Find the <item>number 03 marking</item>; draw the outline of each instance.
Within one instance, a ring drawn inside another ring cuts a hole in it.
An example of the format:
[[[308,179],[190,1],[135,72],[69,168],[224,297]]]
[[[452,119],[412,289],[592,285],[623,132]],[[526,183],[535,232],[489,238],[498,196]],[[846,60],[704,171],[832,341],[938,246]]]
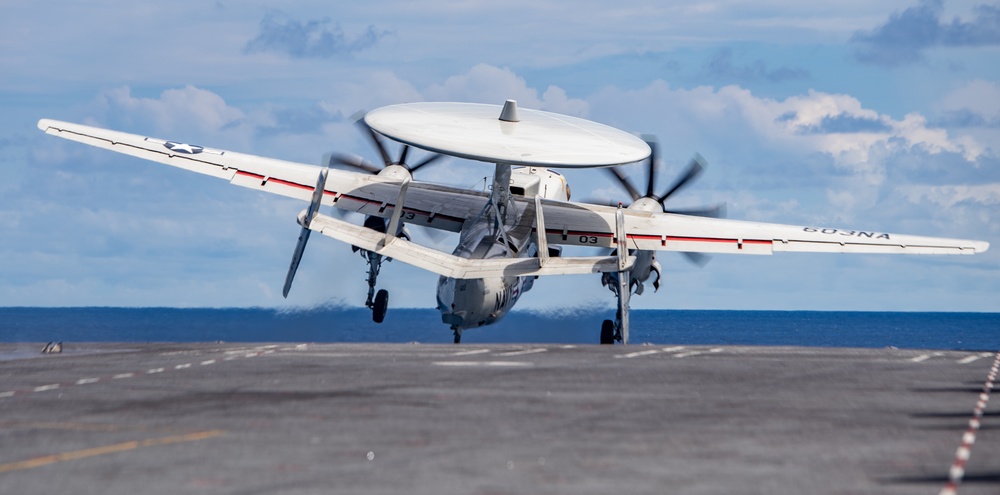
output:
[[[579,236],[579,242],[582,244],[597,244],[599,239],[595,236]]]

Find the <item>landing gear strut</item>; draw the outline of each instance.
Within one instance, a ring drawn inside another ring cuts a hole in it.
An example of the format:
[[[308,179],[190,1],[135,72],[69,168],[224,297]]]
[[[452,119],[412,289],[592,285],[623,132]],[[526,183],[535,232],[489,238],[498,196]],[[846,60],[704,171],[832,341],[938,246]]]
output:
[[[616,237],[617,247],[616,252],[618,259],[619,270],[615,272],[604,273],[602,277],[602,284],[608,287],[617,298],[618,308],[615,321],[604,320],[601,332],[601,344],[613,344],[615,340],[625,344],[629,344],[629,301],[632,290],[631,284],[632,278],[632,271],[627,260],[629,253],[627,246],[622,205],[619,205],[616,215]],[[641,293],[641,282],[636,293]]]

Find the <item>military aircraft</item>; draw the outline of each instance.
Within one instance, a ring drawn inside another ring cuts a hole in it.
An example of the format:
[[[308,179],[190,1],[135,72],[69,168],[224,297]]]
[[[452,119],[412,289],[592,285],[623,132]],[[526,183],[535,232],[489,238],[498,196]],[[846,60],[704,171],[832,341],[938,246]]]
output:
[[[375,322],[382,322],[388,308],[388,291],[375,289],[383,260],[395,259],[438,274],[437,306],[459,344],[463,330],[491,324],[503,318],[540,275],[597,274],[618,300],[615,318],[602,321],[600,343],[629,342],[629,301],[655,273],[654,288],[658,288],[661,269],[654,254],[659,251],[682,252],[698,263],[706,253],[770,255],[775,252],[813,252],[971,255],[988,250],[988,242],[902,235],[863,230],[772,224],[722,219],[722,205],[694,210],[666,209],[665,201],[699,175],[705,160],[696,154],[685,172],[661,193],[656,193],[656,142],[592,121],[544,111],[519,108],[513,99],[501,105],[437,102],[397,104],[367,112],[357,123],[374,145],[384,165],[377,165],[357,156],[329,152],[320,167],[46,119],[39,120],[38,127],[48,134],[227,180],[232,184],[308,201],[298,218],[301,230],[282,291],[286,298],[312,231],[351,244],[368,262],[368,296],[366,302]],[[495,164],[491,190],[487,192],[413,180],[413,172],[445,156]],[[608,168],[634,201],[614,206],[570,201],[570,189],[559,168]],[[411,242],[406,224],[459,233],[459,242],[452,254]],[[639,189],[615,167],[645,161],[648,165],[646,188]],[[322,204],[365,215],[363,226],[320,213]],[[601,256],[559,256],[564,245],[604,248]],[[406,160],[413,146],[432,154],[411,166]],[[384,139],[402,144],[398,157],[391,156]]]

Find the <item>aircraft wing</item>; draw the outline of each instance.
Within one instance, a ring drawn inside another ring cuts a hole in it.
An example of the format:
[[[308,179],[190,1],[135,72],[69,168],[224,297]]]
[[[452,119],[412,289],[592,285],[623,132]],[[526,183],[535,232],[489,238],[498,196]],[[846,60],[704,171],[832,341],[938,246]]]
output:
[[[40,129],[51,135],[226,180],[236,185],[306,201],[310,201],[321,166],[297,163],[132,134],[42,118],[37,124]],[[458,232],[467,218],[476,217],[487,201],[487,194],[477,191],[411,181],[406,199],[402,220],[408,224]],[[392,213],[401,186],[398,180],[344,170],[330,169],[322,202],[346,210],[388,218]]]
[[[772,224],[661,213],[650,213],[625,209],[623,215],[628,246],[632,249],[710,253],[767,254],[782,252],[894,253],[901,254],[973,254],[987,251],[989,243],[982,241],[899,235],[879,231]],[[237,185],[307,201],[311,198],[320,167],[170,141],[42,118],[37,126],[48,134],[223,179]],[[411,181],[400,219],[409,224],[459,232],[465,220],[479,215],[488,198],[485,192]],[[616,247],[616,208],[597,205],[541,200],[547,242],[553,244]],[[331,169],[327,179],[322,203],[359,213],[387,218],[393,213],[401,185],[399,181],[378,176]],[[522,214],[520,227],[529,229],[537,225],[534,203],[524,198],[516,198],[516,207]],[[580,265],[567,270],[604,271],[603,266],[595,260],[590,269]],[[330,232],[337,230],[334,224],[324,226]],[[531,271],[530,267],[519,267],[520,271]],[[511,267],[497,267],[510,273]]]
[[[677,214],[640,212],[625,209],[624,213],[626,236],[630,249],[690,252],[768,255],[777,252],[889,253],[894,254],[961,254],[968,255],[985,252],[990,243],[982,241],[905,235],[869,230],[786,225],[701,217]],[[543,202],[544,222],[548,243],[557,244],[615,247],[614,231],[616,208],[590,204]]]

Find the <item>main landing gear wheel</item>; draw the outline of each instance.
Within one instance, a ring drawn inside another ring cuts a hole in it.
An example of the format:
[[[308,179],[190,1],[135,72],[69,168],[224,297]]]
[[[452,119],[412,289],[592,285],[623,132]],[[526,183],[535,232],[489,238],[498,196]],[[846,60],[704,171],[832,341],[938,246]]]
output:
[[[603,345],[607,345],[614,344],[615,338],[615,325],[614,321],[610,320],[604,320],[602,325],[600,339],[600,343]]]
[[[388,291],[383,289],[377,292],[372,309],[372,317],[374,322],[378,323],[382,323],[387,312],[388,302]]]

